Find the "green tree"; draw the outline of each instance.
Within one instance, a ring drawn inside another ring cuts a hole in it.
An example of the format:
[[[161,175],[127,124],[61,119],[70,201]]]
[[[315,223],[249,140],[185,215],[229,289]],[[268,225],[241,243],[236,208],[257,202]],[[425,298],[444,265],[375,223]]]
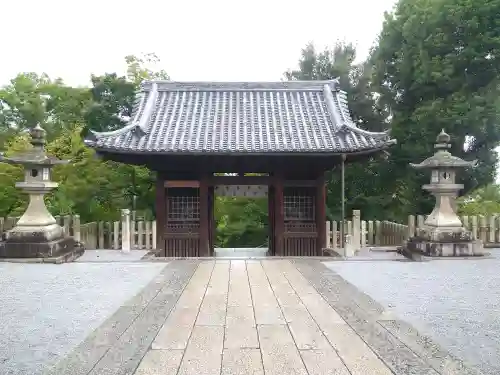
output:
[[[217,227],[216,247],[250,247],[267,246],[269,230],[268,225],[268,215],[267,198],[223,197],[217,197],[215,205],[215,219]]]
[[[18,75],[11,83],[0,90],[0,150],[8,154],[31,147],[24,131],[37,123],[41,124],[48,132],[47,152],[63,159],[70,159],[70,164],[55,167],[53,171],[53,179],[60,183],[59,187],[47,196],[47,205],[52,214],[80,214],[83,221],[108,220],[115,220],[121,208],[131,207],[133,201],[137,201],[136,209],[151,213],[153,205],[154,195],[153,186],[154,176],[148,169],[97,159],[93,150],[86,147],[81,136],[82,129],[112,130],[123,126],[132,110],[139,78],[167,78],[164,71],[154,72],[149,65],[154,62],[151,54],[143,58],[126,57],[129,67],[127,77],[120,77],[116,74],[107,74],[100,77],[92,76],[92,88],[76,88],[65,85],[61,80],[51,80],[46,74],[38,75],[31,73]],[[23,172],[21,167],[0,163],[0,216],[17,216],[23,213],[28,198],[13,185],[23,179]],[[147,68],[141,64],[149,64]]]
[[[500,137],[499,115],[500,33],[500,22],[497,16],[500,11],[500,0],[400,0],[392,13],[386,15],[379,41],[372,54],[374,88],[380,93],[379,103],[390,111],[392,136],[398,140],[398,145],[392,148],[389,162],[383,165],[379,173],[383,176],[391,176],[386,185],[387,195],[393,198],[388,207],[390,212],[400,217],[410,214],[428,213],[434,204],[432,198],[421,191],[420,186],[428,181],[428,175],[416,173],[408,167],[408,162],[418,162],[431,155],[437,134],[444,128],[452,137],[452,153],[469,160],[477,159],[481,162],[479,167],[464,174],[465,194],[473,188],[492,183],[498,155],[492,151],[499,145]]]
[[[488,216],[500,214],[500,186],[495,184],[491,184],[475,190],[467,195],[460,198],[458,202],[459,211],[461,215],[467,215],[471,216],[480,215]]]
[[[371,86],[371,66],[365,63],[355,63],[356,53],[354,45],[338,42],[332,49],[328,49],[318,52],[311,43],[302,50],[299,62],[299,69],[286,72],[285,77],[290,80],[327,80],[339,78],[341,88],[347,92],[352,117],[357,126],[365,130],[376,131],[384,130],[388,125],[385,121],[388,114],[381,108],[377,106]],[[376,159],[346,164],[345,179],[346,213],[354,209],[360,209],[363,213],[363,217],[370,219],[377,218],[386,219],[383,209],[391,199],[384,190],[384,186],[377,175],[382,160]],[[329,215],[333,219],[341,219],[341,191],[340,166],[336,166],[334,170],[328,174],[327,191],[327,203]]]
[[[23,179],[24,175],[22,167],[4,163],[0,163],[0,217],[13,216],[18,216],[23,212],[27,204],[27,196],[15,187],[15,183]],[[11,156],[16,153],[26,150],[30,147],[28,135],[24,133],[16,137],[12,137],[5,143],[4,152],[5,156]]]
[[[153,69],[160,64],[160,58],[154,53],[147,53],[140,56],[130,55],[126,56],[125,60],[127,64],[127,77],[137,88],[141,82],[145,80],[170,80],[168,73],[163,69]]]
[[[151,70],[161,62],[158,57],[153,53],[149,53],[138,57],[133,55],[126,56],[125,61],[127,65],[127,72],[126,76],[119,76],[115,73],[107,73],[101,76],[91,75],[92,88],[90,90],[92,102],[84,114],[87,129],[98,131],[109,131],[118,129],[124,126],[132,114],[137,89],[139,90],[140,83],[145,80],[158,79],[168,80],[169,76],[163,69],[157,70]]]
[[[94,151],[85,146],[80,136],[81,129],[77,127],[66,131],[58,138],[47,145],[47,152],[61,159],[70,160],[70,164],[54,167],[53,179],[60,183],[59,187],[48,197],[48,207],[51,212],[59,214],[80,214],[83,221],[117,219],[119,209],[126,206],[126,200],[121,186],[130,181],[130,176],[121,174],[115,163],[102,161],[94,157]]]
[[[46,87],[51,84],[50,78],[44,74],[40,76],[34,73],[18,74],[9,84],[0,90],[0,126],[2,130],[10,128],[25,129],[38,123],[44,124],[47,118],[45,91]]]
[[[92,85],[90,92],[92,99],[92,103],[84,115],[87,126],[83,132],[84,136],[89,130],[102,131],[111,131],[121,128],[130,120],[140,83],[144,80],[155,79],[169,79],[168,74],[163,70],[156,70],[152,69],[161,62],[155,54],[151,53],[137,57],[132,55],[125,57],[127,68],[127,75],[121,77],[114,73],[91,77]],[[124,196],[128,198],[128,203],[123,207],[130,207],[151,212],[154,205],[154,174],[145,168],[127,165],[119,165],[118,170],[122,174],[131,176],[121,190]]]
[[[136,87],[132,82],[127,81],[126,77],[120,77],[115,73],[107,73],[102,76],[91,75],[92,88],[89,90],[92,98],[92,102],[85,112],[84,117],[87,126],[86,130],[105,131],[110,131],[118,129],[124,126],[132,113]]]
[[[47,130],[49,139],[57,137],[66,125],[83,124],[83,111],[90,102],[90,96],[86,89],[66,86],[61,79],[51,80],[46,74],[38,75],[34,73],[22,73],[11,80],[10,84],[0,89],[0,134],[3,138],[3,142],[20,130],[27,129],[39,123]]]

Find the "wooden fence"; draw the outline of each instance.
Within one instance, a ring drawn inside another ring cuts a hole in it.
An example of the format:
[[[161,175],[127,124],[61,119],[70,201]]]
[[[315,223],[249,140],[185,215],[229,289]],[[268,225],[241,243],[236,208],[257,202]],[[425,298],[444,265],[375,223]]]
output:
[[[123,221],[105,222],[93,222],[81,224],[79,215],[55,216],[57,223],[63,227],[66,234],[75,237],[76,241],[81,241],[87,249],[123,249],[122,233]],[[130,222],[130,249],[139,250],[150,250],[155,248],[156,240],[156,221],[131,221]],[[0,218],[0,234],[14,227],[19,218],[9,217],[7,218]]]
[[[403,224],[389,221],[368,221],[360,220],[358,225],[355,225],[355,220],[346,220],[346,238],[356,241],[356,232],[359,233],[359,246],[398,246],[402,245],[404,241],[416,234],[418,228],[423,227],[426,216],[422,215],[409,215],[407,224]],[[462,216],[461,219],[465,227],[472,232],[474,238],[481,240],[486,247],[500,247],[500,214],[497,216]],[[334,221],[332,222],[327,222],[327,242],[326,247],[335,249],[341,247],[341,223]]]
[[[55,216],[56,220],[64,229],[66,234],[85,244],[87,249],[114,249],[151,250],[155,248],[157,235],[156,230],[156,221],[130,220],[130,216],[119,221],[109,222],[94,222],[81,224],[79,215]],[[402,245],[405,240],[416,233],[417,229],[423,225],[425,219],[424,215],[409,215],[407,225],[388,221],[369,221],[361,220],[359,211],[354,210],[352,219],[345,221],[345,243],[351,243],[355,249],[367,246],[378,246],[389,247]],[[500,215],[487,217],[481,216],[461,216],[462,221],[467,228],[472,231],[475,238],[481,239],[484,245],[488,247],[500,247]],[[326,228],[327,238],[325,248],[339,249],[342,247],[341,238],[341,222],[333,221],[326,221]],[[0,219],[0,234],[12,228],[19,218],[9,217]],[[130,241],[123,241],[122,237],[123,229],[127,224],[127,220],[130,226]]]
[[[369,246],[396,246],[402,244],[407,237],[408,231],[408,226],[403,224],[396,223],[388,221],[371,221],[359,220],[359,228],[356,224],[355,220],[345,220],[345,238],[344,243],[350,241],[356,241],[356,235],[360,236],[358,242],[360,247]],[[326,230],[327,236],[326,247],[334,249],[342,248],[341,237],[341,222],[334,221],[330,221],[326,223]]]

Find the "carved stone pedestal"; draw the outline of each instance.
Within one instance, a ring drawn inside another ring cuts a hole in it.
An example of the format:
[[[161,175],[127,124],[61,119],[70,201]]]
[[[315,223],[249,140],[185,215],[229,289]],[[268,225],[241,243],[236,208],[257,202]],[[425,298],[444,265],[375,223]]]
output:
[[[38,227],[16,227],[12,230],[5,233],[0,244],[0,258],[58,258],[59,262],[73,260],[83,254],[84,250],[83,246],[75,241],[72,237],[65,236],[62,227],[56,224],[50,224],[50,225]]]
[[[483,246],[481,241],[474,239],[471,232],[463,228],[452,228],[448,229],[442,228],[422,228],[417,235],[409,239],[401,249],[401,253],[407,257],[414,260],[420,260],[424,257],[468,257],[481,256],[485,255],[483,251]]]

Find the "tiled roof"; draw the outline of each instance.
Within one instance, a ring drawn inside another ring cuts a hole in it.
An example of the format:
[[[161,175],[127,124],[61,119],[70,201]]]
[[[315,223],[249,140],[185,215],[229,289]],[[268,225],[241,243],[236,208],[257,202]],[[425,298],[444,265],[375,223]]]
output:
[[[338,88],[338,81],[297,81],[262,83],[231,83],[152,81],[144,82],[129,124],[121,129],[110,132],[93,132],[85,141],[87,145],[102,151],[169,153],[305,153],[341,153],[384,148],[393,143],[387,132],[379,133],[368,132],[356,127],[351,118],[347,104],[346,94]]]

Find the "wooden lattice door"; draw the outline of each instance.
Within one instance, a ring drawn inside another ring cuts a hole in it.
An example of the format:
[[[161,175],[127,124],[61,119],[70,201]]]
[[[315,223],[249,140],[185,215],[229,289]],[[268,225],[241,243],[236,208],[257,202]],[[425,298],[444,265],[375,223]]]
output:
[[[167,256],[176,257],[200,257],[200,199],[199,188],[191,187],[182,187],[178,188],[167,188],[166,213],[167,211],[166,220],[165,247]]]
[[[284,213],[283,256],[316,256],[318,235],[316,223],[315,206],[315,190],[311,187],[285,187],[283,199]]]

